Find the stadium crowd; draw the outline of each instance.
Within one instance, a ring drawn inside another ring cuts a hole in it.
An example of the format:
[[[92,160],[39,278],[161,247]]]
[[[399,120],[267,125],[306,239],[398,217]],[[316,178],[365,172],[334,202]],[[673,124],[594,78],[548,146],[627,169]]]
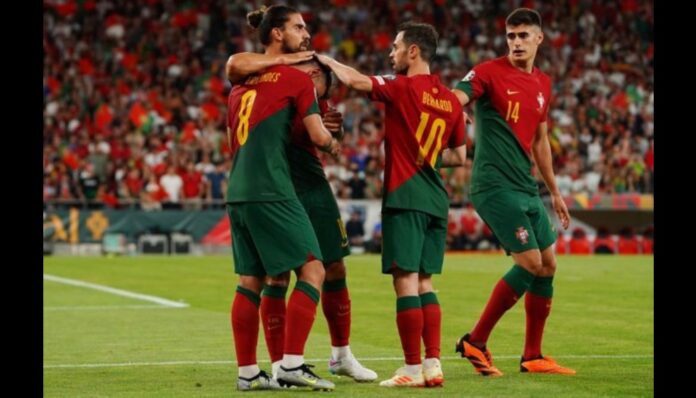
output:
[[[245,20],[246,13],[268,2],[208,0],[194,1],[44,0],[44,134],[43,157],[45,203],[85,202],[97,206],[138,206],[144,208],[222,206],[231,161],[225,130],[226,100],[230,86],[224,76],[224,64],[231,53],[261,50]],[[550,136],[558,184],[563,193],[651,193],[653,189],[653,51],[653,2],[581,0],[555,1],[424,0],[320,1],[287,1],[304,13],[315,51],[327,53],[367,74],[390,74],[388,55],[395,26],[410,19],[433,23],[441,35],[434,73],[439,74],[444,84],[453,87],[475,64],[507,53],[503,21],[508,11],[520,5],[535,8],[543,15],[545,37],[537,66],[550,75],[554,83],[550,117]],[[327,175],[338,198],[380,198],[384,157],[381,143],[383,134],[382,109],[372,106],[366,98],[341,86],[334,88],[331,102],[343,113],[345,130],[343,152],[338,160],[325,158]],[[466,206],[471,158],[465,167],[442,171],[453,206]],[[467,127],[471,154],[475,153],[473,124]]]

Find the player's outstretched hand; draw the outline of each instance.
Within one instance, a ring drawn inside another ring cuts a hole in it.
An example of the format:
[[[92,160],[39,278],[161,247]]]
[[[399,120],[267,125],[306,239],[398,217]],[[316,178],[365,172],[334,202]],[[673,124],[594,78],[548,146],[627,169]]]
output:
[[[560,193],[556,193],[551,195],[552,205],[559,219],[564,230],[568,228],[570,221],[570,217],[569,212],[565,203]]]
[[[316,53],[315,55],[318,61],[325,65],[330,66],[329,63],[334,59],[326,55]]]
[[[302,51],[294,53],[284,54],[279,58],[281,64],[288,65],[294,64],[306,61],[311,60],[314,54],[314,51]]]

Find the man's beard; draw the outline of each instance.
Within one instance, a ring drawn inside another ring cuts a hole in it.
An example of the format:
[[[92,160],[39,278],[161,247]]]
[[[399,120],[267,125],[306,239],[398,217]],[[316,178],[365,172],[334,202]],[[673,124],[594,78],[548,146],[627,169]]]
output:
[[[310,39],[306,39],[301,42],[296,48],[293,48],[289,45],[287,40],[283,40],[281,48],[282,52],[287,54],[288,53],[294,53],[302,51],[306,51],[311,50],[311,44],[309,40]]]
[[[393,68],[395,74],[400,75],[406,75],[408,70],[408,66],[402,65],[397,64],[396,62],[392,64],[392,68]]]

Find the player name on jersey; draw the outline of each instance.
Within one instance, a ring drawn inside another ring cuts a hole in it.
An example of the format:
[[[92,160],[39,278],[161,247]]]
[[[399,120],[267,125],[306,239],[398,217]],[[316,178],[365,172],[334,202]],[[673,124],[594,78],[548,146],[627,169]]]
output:
[[[281,73],[275,72],[269,72],[263,74],[259,76],[253,76],[249,78],[245,81],[245,84],[250,85],[261,83],[273,83],[277,82],[281,75]]]
[[[452,112],[453,107],[451,101],[444,99],[437,99],[435,98],[427,92],[423,92],[422,99],[422,103],[430,107],[440,110],[448,112]]]

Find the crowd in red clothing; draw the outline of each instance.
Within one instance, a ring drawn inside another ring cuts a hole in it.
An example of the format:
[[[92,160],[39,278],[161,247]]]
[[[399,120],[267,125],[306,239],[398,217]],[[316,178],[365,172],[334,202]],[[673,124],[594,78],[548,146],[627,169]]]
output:
[[[86,202],[116,206],[132,205],[150,209],[171,206],[197,207],[224,202],[226,176],[232,164],[225,134],[226,95],[230,87],[224,76],[224,64],[232,52],[261,50],[245,21],[246,12],[261,7],[261,1],[231,2],[222,0],[180,1],[144,0],[44,0],[44,56],[44,203]],[[302,12],[312,34],[312,44],[317,51],[326,52],[368,74],[391,74],[387,56],[397,23],[412,19],[434,24],[442,36],[433,69],[446,85],[453,86],[473,65],[506,53],[504,18],[513,6],[529,6],[541,11],[546,39],[538,58],[538,66],[552,77],[554,83],[550,119],[551,142],[558,185],[564,193],[653,192],[653,1],[617,0],[519,1],[512,4],[489,1],[359,1],[288,1]],[[333,91],[332,102],[344,115],[346,133],[343,153],[337,161],[328,158],[326,170],[338,198],[378,198],[381,194],[384,157],[381,145],[384,130],[381,107],[340,86]],[[442,171],[452,203],[459,206],[466,202],[471,160],[466,167]],[[473,147],[474,126],[468,126],[469,144]]]

